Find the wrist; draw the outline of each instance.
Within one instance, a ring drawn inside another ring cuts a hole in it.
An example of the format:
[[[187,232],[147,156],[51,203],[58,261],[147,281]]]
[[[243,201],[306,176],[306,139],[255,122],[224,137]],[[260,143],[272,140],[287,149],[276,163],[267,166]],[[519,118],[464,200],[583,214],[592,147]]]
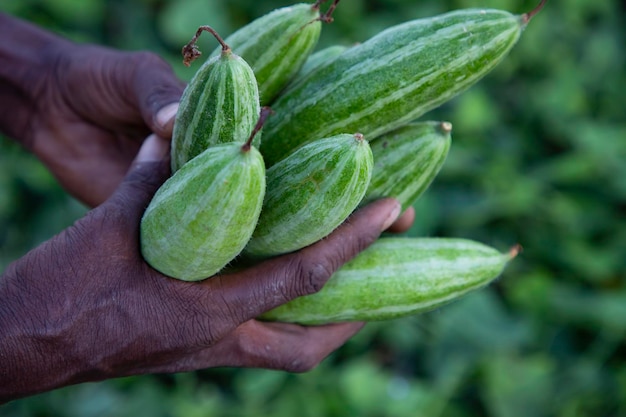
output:
[[[71,42],[19,19],[0,12],[0,39],[10,39],[10,42],[0,42],[0,132],[18,141],[28,149],[32,147],[31,138],[28,134],[30,118],[36,111],[38,105],[37,100],[48,78],[49,69],[54,66],[60,54],[72,46]]]

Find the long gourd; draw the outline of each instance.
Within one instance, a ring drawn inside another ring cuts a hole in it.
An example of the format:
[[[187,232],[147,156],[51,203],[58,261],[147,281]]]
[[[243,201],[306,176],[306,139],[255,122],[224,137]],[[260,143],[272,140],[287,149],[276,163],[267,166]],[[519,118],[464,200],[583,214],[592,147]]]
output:
[[[517,254],[518,247],[504,254],[488,246],[474,241],[455,238],[381,238],[338,270],[318,293],[297,298],[264,314],[260,318],[264,320],[296,323],[306,325],[315,325],[346,321],[364,321],[385,320],[425,312],[446,304],[470,292],[486,286],[500,275],[508,262]]]
[[[371,140],[384,133],[396,129],[444,103],[473,85],[493,69],[508,53],[518,40],[525,26],[536,11],[520,16],[505,11],[489,9],[469,9],[451,12],[431,18],[414,20],[387,29],[363,43],[349,49],[299,82],[297,86],[279,97],[273,105],[276,114],[264,129],[268,137],[260,147],[269,167],[298,147],[316,138],[328,136],[339,132],[359,131]]]

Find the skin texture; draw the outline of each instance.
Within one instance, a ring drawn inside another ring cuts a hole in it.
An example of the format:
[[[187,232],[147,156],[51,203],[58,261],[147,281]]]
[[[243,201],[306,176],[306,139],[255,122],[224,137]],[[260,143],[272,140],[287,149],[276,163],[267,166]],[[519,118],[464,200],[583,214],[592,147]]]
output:
[[[148,266],[140,256],[138,235],[141,216],[159,185],[170,175],[169,141],[173,116],[182,87],[162,61],[150,54],[123,53],[97,47],[72,44],[0,13],[0,33],[22,47],[8,50],[0,43],[0,129],[38,155],[70,193],[95,208],[71,226],[9,265],[0,278],[0,403],[71,384],[146,373],[188,371],[218,366],[259,367],[301,372],[312,368],[361,328],[362,322],[309,328],[280,323],[260,323],[253,318],[296,297],[318,291],[336,269],[374,241],[396,219],[401,207],[394,199],[380,200],[362,209],[327,238],[296,253],[274,259],[227,276],[216,276],[197,284],[167,278]],[[397,222],[394,230],[410,228],[410,212]],[[147,131],[162,132],[164,139],[154,134],[143,141]],[[152,69],[142,66],[152,59]]]

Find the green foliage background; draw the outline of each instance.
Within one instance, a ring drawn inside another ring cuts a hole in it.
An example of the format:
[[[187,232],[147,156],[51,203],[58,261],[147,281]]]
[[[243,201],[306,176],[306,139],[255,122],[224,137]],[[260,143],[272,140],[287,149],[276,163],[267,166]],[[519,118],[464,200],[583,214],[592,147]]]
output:
[[[479,85],[426,117],[454,123],[452,151],[439,177],[417,205],[417,221],[410,234],[468,237],[505,249],[518,242],[526,249],[496,284],[432,313],[384,323],[373,323],[312,372],[300,375],[260,370],[215,369],[185,374],[135,377],[71,387],[13,402],[0,409],[0,416],[148,416],[179,417],[240,416],[453,416],[533,417],[626,416],[626,221],[626,94],[626,5],[618,0],[553,0],[531,24],[510,56]],[[184,80],[192,74],[182,66],[178,51],[199,24],[211,24],[224,36],[254,18],[289,2],[279,0],[2,0],[0,9],[34,22],[81,42],[93,42],[127,50],[146,49],[165,56]],[[8,140],[0,140],[0,269],[80,216],[86,209],[66,195],[40,163]],[[534,0],[342,0],[332,25],[325,25],[320,45],[360,42],[389,25],[464,7],[494,7],[520,13],[534,8]]]

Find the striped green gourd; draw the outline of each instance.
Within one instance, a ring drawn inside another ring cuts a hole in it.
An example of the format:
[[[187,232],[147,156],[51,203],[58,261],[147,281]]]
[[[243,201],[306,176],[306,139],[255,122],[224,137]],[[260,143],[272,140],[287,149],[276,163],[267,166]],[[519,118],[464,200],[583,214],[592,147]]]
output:
[[[245,252],[254,257],[266,257],[294,251],[318,241],[329,234],[347,218],[363,198],[370,180],[373,162],[371,150],[367,141],[359,134],[341,134],[331,137],[317,140],[301,148],[267,171],[267,190],[262,212],[252,238],[246,247]]]
[[[391,319],[428,311],[455,300],[472,291],[487,285],[499,276],[508,262],[517,254],[517,247],[505,254],[483,244],[469,240],[454,238],[393,238],[383,237],[340,268],[318,293],[297,298],[262,315],[260,319],[267,320],[312,325],[346,321],[370,321]]]
[[[260,152],[251,144],[254,136],[260,128],[260,123],[245,144],[231,142],[212,146],[185,164],[160,187],[144,213],[140,227],[141,250],[145,260],[155,269],[168,276],[187,281],[195,281],[207,278],[220,271],[242,251],[252,234],[261,210],[265,189],[265,166]]]
[[[321,27],[320,1],[313,4],[301,3],[277,9],[256,19],[238,30],[226,38],[226,42],[241,56],[248,62],[254,71],[258,82],[261,104],[266,105],[271,103],[274,98],[296,74],[315,47],[320,37]],[[220,54],[217,49],[212,55]]]
[[[195,74],[183,92],[175,120],[172,139],[171,162],[172,172],[176,172],[187,162],[210,146],[222,143],[235,142],[244,143],[257,122],[260,110],[258,86],[252,68],[239,56],[233,53],[230,47],[210,28],[205,26],[200,28],[193,39],[183,50],[186,55],[186,62],[193,60],[199,53],[195,47],[195,41],[203,30],[211,31],[221,44],[220,54],[206,61]],[[256,135],[254,144],[258,147],[260,143],[260,135]]]
[[[430,18],[411,21],[389,28],[361,44],[354,46],[318,70],[304,82],[280,96],[272,106],[276,113],[265,129],[268,139],[260,146],[267,163],[270,167],[299,146],[317,138],[347,131],[359,131],[372,140],[413,120],[444,103],[473,85],[493,69],[508,53],[516,43],[533,13],[518,16],[505,11],[488,9],[468,9],[456,11]]]
[[[370,143],[374,159],[374,167],[369,187],[361,204],[365,204],[381,198],[390,197],[397,199],[401,203],[403,211],[412,205],[431,183],[439,172],[445,161],[451,144],[451,135],[452,125],[448,122],[426,121],[428,122],[414,122],[382,136]]]
[[[296,76],[292,79],[287,88],[288,89],[292,88],[292,87],[308,76],[321,66],[327,64],[347,50],[349,47],[342,45],[332,45],[315,52],[310,55],[304,63]]]

